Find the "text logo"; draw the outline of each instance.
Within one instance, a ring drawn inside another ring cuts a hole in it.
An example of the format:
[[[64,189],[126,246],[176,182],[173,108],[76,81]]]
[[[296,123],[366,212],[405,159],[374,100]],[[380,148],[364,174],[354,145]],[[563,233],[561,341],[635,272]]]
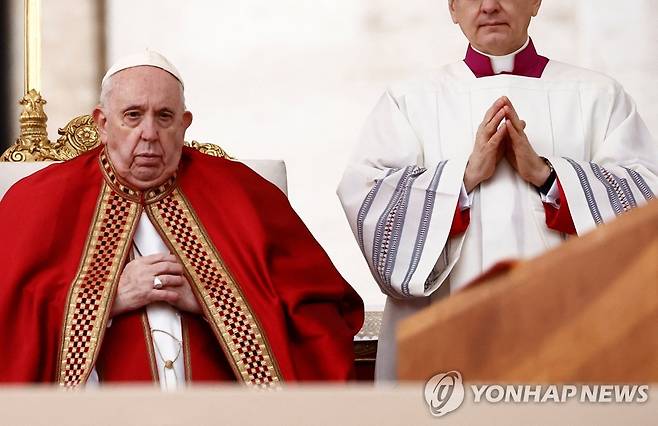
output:
[[[425,390],[425,399],[433,416],[440,417],[457,409],[462,403],[464,399],[464,388],[461,374],[457,371],[452,371],[445,373],[441,373],[434,376],[426,383]]]

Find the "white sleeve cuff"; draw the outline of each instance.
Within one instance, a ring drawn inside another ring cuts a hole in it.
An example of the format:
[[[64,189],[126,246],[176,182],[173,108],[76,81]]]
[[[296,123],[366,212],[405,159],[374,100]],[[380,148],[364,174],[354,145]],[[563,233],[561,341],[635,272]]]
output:
[[[461,211],[463,211],[471,208],[473,200],[473,192],[470,193],[472,194],[468,194],[465,187],[463,183],[462,183],[458,200],[458,205]]]
[[[560,208],[560,197],[557,180],[556,178],[546,195],[541,193],[540,192],[541,202],[549,204],[556,208]]]

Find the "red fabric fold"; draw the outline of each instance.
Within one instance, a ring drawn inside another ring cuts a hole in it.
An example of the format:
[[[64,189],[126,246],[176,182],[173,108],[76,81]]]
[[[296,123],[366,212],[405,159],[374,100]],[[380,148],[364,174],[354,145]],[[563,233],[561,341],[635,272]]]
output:
[[[451,226],[449,237],[454,237],[459,235],[465,232],[468,227],[470,223],[470,209],[466,209],[462,210],[458,202]]]
[[[547,226],[551,229],[564,233],[572,235],[577,234],[569,208],[566,196],[559,179],[556,179],[559,191],[559,208],[556,208],[552,205],[548,203],[543,203],[545,212]]]

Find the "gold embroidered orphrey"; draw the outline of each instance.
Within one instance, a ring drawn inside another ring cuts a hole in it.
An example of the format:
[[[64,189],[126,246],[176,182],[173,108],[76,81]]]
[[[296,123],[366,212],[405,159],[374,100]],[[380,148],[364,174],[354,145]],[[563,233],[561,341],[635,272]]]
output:
[[[61,348],[58,377],[60,385],[75,388],[86,381],[94,365],[109,315],[108,308],[115,295],[121,268],[125,262],[143,203],[145,210],[167,244],[179,256],[194,291],[238,380],[257,387],[269,387],[283,381],[278,367],[261,326],[238,285],[228,270],[189,204],[175,184],[175,177],[158,188],[141,194],[119,183],[103,150],[99,158],[105,178],[91,230],[77,275],[73,282],[69,295]]]
[[[81,264],[69,292],[58,368],[59,384],[68,387],[75,387],[86,381],[93,367],[106,325],[109,314],[108,308],[115,294],[120,272],[132,240],[132,232],[135,227],[140,208],[139,204],[126,199],[104,182]]]

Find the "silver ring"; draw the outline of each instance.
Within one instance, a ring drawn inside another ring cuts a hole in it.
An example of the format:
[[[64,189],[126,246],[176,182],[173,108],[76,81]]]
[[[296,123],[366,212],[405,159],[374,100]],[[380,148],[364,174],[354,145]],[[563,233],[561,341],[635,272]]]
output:
[[[153,288],[156,289],[162,289],[164,286],[163,282],[161,280],[158,276],[155,276],[153,282]]]

